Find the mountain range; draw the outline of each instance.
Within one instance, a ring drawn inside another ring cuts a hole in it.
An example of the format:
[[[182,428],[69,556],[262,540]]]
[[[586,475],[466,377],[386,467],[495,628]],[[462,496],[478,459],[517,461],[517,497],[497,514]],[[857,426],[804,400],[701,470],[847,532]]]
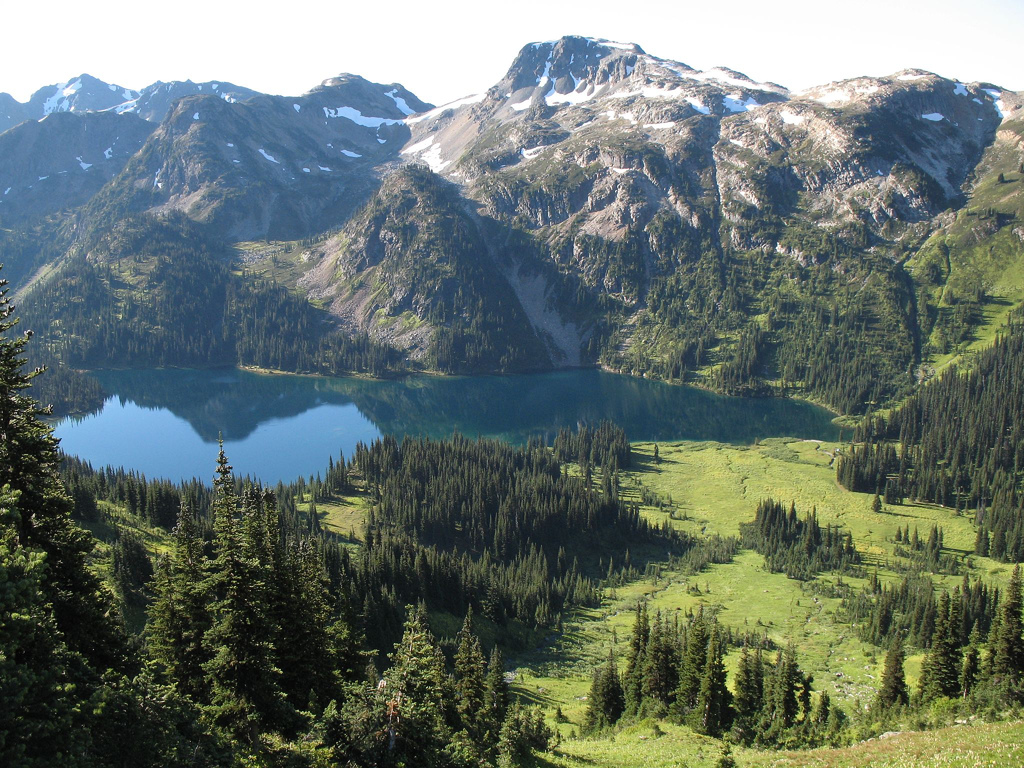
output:
[[[136,92],[84,75],[40,90],[25,104],[0,93],[0,243],[5,275],[52,358],[79,367],[167,362],[169,306],[186,307],[206,324],[210,340],[175,351],[176,364],[262,363],[239,350],[317,337],[317,352],[273,367],[340,372],[327,351],[346,337],[380,350],[388,368],[490,373],[594,364],[670,380],[694,380],[729,393],[799,392],[849,414],[900,397],[956,354],[987,338],[1023,298],[1024,96],[988,83],[965,83],[916,69],[825,84],[799,93],[722,67],[704,71],[646,54],[639,46],[578,37],[525,45],[502,79],[484,92],[435,108],[401,86],[340,74],[297,98],[266,95],[225,83],[158,83]],[[186,275],[201,275],[208,292],[186,288]],[[232,307],[251,304],[255,319],[243,321]],[[273,302],[290,302],[288,311],[269,314]]]

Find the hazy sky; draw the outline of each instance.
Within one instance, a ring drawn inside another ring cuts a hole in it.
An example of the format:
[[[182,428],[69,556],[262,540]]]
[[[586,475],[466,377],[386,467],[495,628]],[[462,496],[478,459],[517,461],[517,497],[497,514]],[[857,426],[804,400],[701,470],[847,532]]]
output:
[[[438,104],[487,88],[499,79],[524,43],[575,34],[639,43],[648,53],[705,69],[720,64],[795,89],[858,75],[882,75],[915,66],[965,81],[988,81],[1015,90],[1024,90],[1024,0],[868,0],[718,1],[656,0],[518,1],[493,5],[484,0],[439,2],[326,2],[226,3],[216,0],[29,2],[9,0],[0,11],[0,88],[25,101],[35,89],[86,73],[135,90],[158,80],[222,80],[270,93],[296,95],[341,72],[351,72],[381,83],[400,82],[424,100]]]

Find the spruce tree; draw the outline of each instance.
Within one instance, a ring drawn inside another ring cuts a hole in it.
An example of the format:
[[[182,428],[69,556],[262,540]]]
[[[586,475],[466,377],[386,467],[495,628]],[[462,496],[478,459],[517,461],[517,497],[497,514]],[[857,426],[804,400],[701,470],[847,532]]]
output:
[[[998,626],[993,628],[994,641],[992,649],[992,682],[1006,697],[1016,701],[1024,700],[1024,620],[1022,620],[1022,581],[1020,565],[1016,565],[1013,572],[1002,602]]]
[[[637,606],[633,630],[627,655],[626,665],[623,674],[623,684],[625,707],[625,715],[630,716],[636,715],[640,709],[643,696],[643,666],[646,655],[647,644],[650,636],[650,628],[646,601],[641,601]]]
[[[735,693],[734,698],[735,717],[734,722],[735,733],[739,741],[747,744],[752,741],[756,724],[763,706],[763,698],[764,672],[760,649],[753,654],[749,653],[748,649],[744,644],[739,662],[734,682]]]
[[[680,718],[684,717],[696,706],[705,672],[710,638],[709,623],[705,618],[701,607],[688,630],[680,668],[678,686],[675,691],[674,713]]]
[[[454,685],[457,711],[462,725],[473,740],[479,743],[488,729],[484,708],[486,666],[479,640],[474,633],[472,607],[467,610],[463,625],[457,637],[457,646],[454,661]]]
[[[0,663],[0,765],[22,768],[42,768],[71,758],[77,740],[86,734],[75,734],[75,708],[81,705],[67,692],[68,664],[74,660],[65,648],[44,590],[46,555],[38,549],[19,546],[17,530],[19,517],[18,494],[5,487],[0,492]]]
[[[202,541],[199,536],[194,515],[188,505],[182,504],[177,523],[173,531],[174,541],[172,552],[158,561],[153,590],[155,595],[146,630],[151,656],[164,667],[168,680],[196,703],[208,703],[209,694],[203,664],[210,658],[203,638],[212,624],[204,582],[206,565]]]
[[[451,762],[446,753],[453,734],[450,724],[456,720],[453,704],[453,695],[441,652],[427,625],[425,612],[409,607],[402,637],[391,656],[391,667],[385,675],[382,689],[388,706],[386,742],[387,764],[396,765],[448,766]]]
[[[614,651],[610,649],[607,663],[595,671],[588,699],[588,706],[584,719],[584,731],[593,732],[613,726],[622,715],[625,705],[624,696],[614,656]]]
[[[358,642],[354,654],[349,644],[353,639],[345,617],[333,615],[330,596],[318,549],[314,540],[302,539],[290,543],[284,553],[282,563],[273,573],[275,592],[279,594],[277,617],[276,661],[281,671],[281,687],[291,705],[297,709],[306,710],[313,701],[322,706],[341,696],[342,670],[354,665],[361,667],[365,657],[358,653]],[[265,509],[276,508],[274,497],[264,495]],[[351,679],[353,673],[350,668],[348,674]]]
[[[784,650],[778,652],[774,667],[766,677],[765,700],[758,729],[758,741],[765,743],[777,743],[785,732],[795,724],[799,708],[797,697],[797,689],[802,676],[797,664],[794,645],[790,642]]]
[[[961,663],[959,648],[953,634],[951,603],[949,592],[944,592],[940,598],[931,643],[931,647],[922,665],[920,684],[920,695],[923,702],[928,702],[939,697],[952,697],[958,694]]]
[[[248,495],[240,526],[235,521],[235,496],[229,483],[230,469],[221,447],[218,463],[218,480],[215,484],[215,542],[214,583],[220,596],[212,606],[213,624],[204,637],[210,659],[203,665],[210,689],[210,711],[214,721],[237,740],[254,746],[263,732],[293,726],[280,684],[281,670],[276,666],[275,627],[270,617],[269,565],[265,560],[265,519],[262,509]]]
[[[887,652],[880,685],[875,704],[884,711],[896,706],[904,706],[908,704],[909,698],[904,675],[904,653],[902,643],[898,639]]]
[[[717,623],[712,624],[708,642],[705,665],[695,708],[690,719],[695,730],[705,735],[718,736],[730,725],[731,718],[730,703],[730,694],[726,685],[726,674],[723,660],[724,650]]]
[[[656,711],[669,705],[673,693],[678,683],[678,654],[659,611],[652,625],[642,670],[644,700],[652,705]]]
[[[7,487],[17,495],[18,514],[13,521],[18,546],[40,551],[46,555],[46,576],[41,583],[43,603],[50,605],[56,626],[69,649],[82,655],[91,666],[97,669],[113,668],[123,672],[132,671],[123,629],[111,619],[111,596],[86,562],[93,547],[93,538],[74,524],[71,517],[73,502],[58,478],[60,459],[56,440],[44,419],[49,413],[25,392],[42,370],[25,372],[25,348],[32,333],[10,338],[18,323],[8,294],[8,281],[0,278],[0,489]]]
[[[490,734],[497,736],[506,717],[510,699],[508,684],[505,679],[505,674],[503,658],[499,649],[496,645],[492,650],[488,663],[485,681],[483,709],[488,730]]]

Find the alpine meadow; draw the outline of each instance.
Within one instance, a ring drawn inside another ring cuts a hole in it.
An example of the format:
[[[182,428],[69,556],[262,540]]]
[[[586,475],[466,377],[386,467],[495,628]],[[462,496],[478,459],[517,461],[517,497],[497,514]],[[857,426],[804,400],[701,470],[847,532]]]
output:
[[[1024,92],[910,69],[794,90],[723,67],[703,70],[646,53],[639,45],[573,35],[526,45],[488,90],[436,107],[399,85],[341,73],[297,97],[274,96],[221,81],[167,81],[134,90],[84,74],[20,100],[0,92],[0,765],[11,768],[352,768],[761,767],[777,766],[1018,768],[1024,755]],[[291,478],[298,444],[333,446]],[[188,478],[176,453],[201,454],[202,475]],[[257,444],[259,467],[237,459]]]

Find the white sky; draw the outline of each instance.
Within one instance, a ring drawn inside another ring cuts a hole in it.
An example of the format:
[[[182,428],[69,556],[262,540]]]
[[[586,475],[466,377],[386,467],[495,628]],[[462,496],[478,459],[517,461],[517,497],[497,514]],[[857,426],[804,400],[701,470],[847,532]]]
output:
[[[795,90],[857,75],[883,75],[914,66],[966,81],[989,81],[1013,90],[1024,90],[1024,0],[781,0],[772,4],[763,0],[614,0],[516,0],[497,13],[486,0],[387,1],[355,3],[297,0],[275,3],[174,0],[163,2],[112,0],[39,2],[11,0],[0,11],[0,88],[24,102],[35,89],[86,73],[135,90],[158,80],[222,80],[270,93],[298,95],[339,72],[351,72],[381,83],[400,82],[424,100],[438,104],[488,88],[502,77],[518,50],[528,42],[575,34],[639,43],[650,54],[681,61],[701,69],[723,64],[761,81],[772,80]]]

